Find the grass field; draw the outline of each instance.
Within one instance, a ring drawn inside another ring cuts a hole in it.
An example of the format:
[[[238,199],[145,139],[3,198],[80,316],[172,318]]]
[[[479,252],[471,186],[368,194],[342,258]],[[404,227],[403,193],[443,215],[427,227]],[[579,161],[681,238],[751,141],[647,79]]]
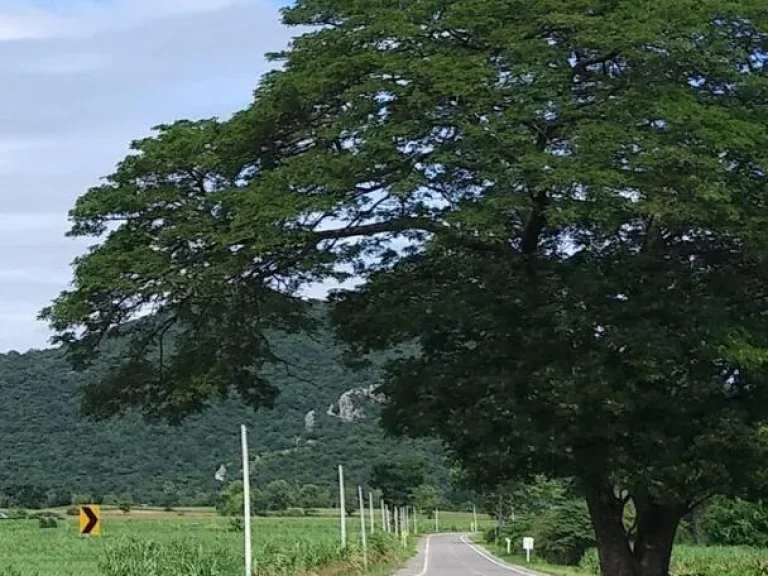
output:
[[[674,547],[671,574],[673,576],[768,576],[768,549],[762,549],[742,547],[712,547],[680,545]],[[585,559],[583,567],[589,575],[599,574],[596,554],[590,552]]]
[[[713,547],[682,545],[676,545],[673,554],[671,576],[768,576],[768,550],[742,547]],[[543,562],[534,556],[529,567],[540,572],[557,576],[594,576],[599,574],[596,551],[589,551],[579,567],[570,567],[554,566]],[[526,566],[525,558],[518,553],[508,556],[501,546],[488,546],[489,550],[510,563]]]
[[[81,576],[86,575],[125,576],[239,576],[243,572],[242,532],[232,531],[229,520],[216,517],[209,509],[190,509],[179,513],[150,510],[140,510],[127,515],[107,510],[103,519],[103,537],[82,537],[77,535],[76,519],[70,517],[60,523],[58,528],[41,529],[34,520],[0,520],[0,576]],[[340,550],[338,519],[330,515],[308,518],[255,518],[253,522],[253,548],[255,568],[260,575],[324,574],[355,574],[362,568],[359,519],[348,517],[347,526],[350,542],[346,550]],[[392,537],[387,537],[379,532],[370,542],[369,552],[374,564],[391,565],[404,560],[412,550],[410,546],[405,549]],[[441,530],[469,530],[472,514],[444,513],[441,517]],[[434,528],[434,521],[421,517],[418,531],[424,532]]]

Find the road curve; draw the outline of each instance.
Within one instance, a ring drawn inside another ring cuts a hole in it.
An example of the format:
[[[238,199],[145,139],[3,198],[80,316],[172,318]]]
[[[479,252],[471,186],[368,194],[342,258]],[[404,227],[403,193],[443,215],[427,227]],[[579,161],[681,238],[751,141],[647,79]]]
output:
[[[455,534],[427,536],[421,543],[418,556],[394,576],[542,576],[539,574],[519,567],[508,565],[491,556],[483,549],[471,543],[468,536]]]

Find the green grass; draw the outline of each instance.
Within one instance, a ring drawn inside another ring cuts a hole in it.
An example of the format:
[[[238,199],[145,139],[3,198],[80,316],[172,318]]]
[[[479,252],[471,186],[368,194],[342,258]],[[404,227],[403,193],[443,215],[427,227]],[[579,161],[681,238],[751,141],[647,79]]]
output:
[[[673,549],[671,576],[768,576],[768,550],[743,547],[713,547],[678,545]],[[527,564],[523,555],[516,554],[508,555],[502,546],[483,544],[493,554],[512,564],[528,567],[539,572],[556,576],[593,576],[599,574],[596,550],[589,551],[579,567],[566,567],[549,564],[534,556],[531,563]]]
[[[82,537],[77,534],[76,518],[68,517],[54,529],[41,529],[36,520],[0,521],[0,576],[81,576],[86,575],[127,576],[239,576],[243,570],[243,532],[232,531],[230,520],[214,516],[209,510],[199,509],[162,513],[158,511],[137,511],[126,516],[117,512],[104,514],[101,537]],[[301,518],[254,518],[252,527],[254,562],[258,574],[266,576],[296,574],[355,574],[361,572],[360,523],[356,516],[346,519],[350,545],[345,551],[339,548],[339,518],[331,515]],[[413,553],[413,541],[404,549],[394,538],[382,535],[378,513],[375,518],[378,535],[370,541],[371,574],[382,573],[403,561]],[[468,531],[472,520],[471,513],[440,513],[440,531]],[[419,516],[418,524],[419,533],[434,531],[434,520]],[[490,521],[477,517],[481,528]]]
[[[547,563],[533,555],[529,564],[524,554],[514,550],[512,554],[507,554],[505,545],[498,545],[485,543],[481,536],[474,539],[475,543],[481,546],[493,555],[502,559],[506,562],[546,574],[550,574],[554,576],[592,576],[592,574],[579,568],[573,567],[560,566]]]
[[[712,547],[680,545],[674,547],[673,554],[671,576],[768,576],[768,549],[762,549],[743,547]],[[588,575],[599,574],[597,566],[597,557],[595,552],[589,552],[582,563]]]
[[[43,530],[33,521],[0,521],[0,540],[3,550],[0,560],[0,576],[77,576],[99,574],[114,576],[161,576],[206,574],[219,575],[241,574],[243,569],[242,533],[229,531],[229,521],[217,518],[191,519],[172,517],[168,519],[106,519],[102,537],[79,537],[74,519],[62,522],[58,528]],[[331,518],[295,519],[255,519],[253,526],[254,562],[260,574],[301,574],[336,562],[353,568],[362,562],[359,546],[359,521],[347,520],[351,544],[345,552],[339,549],[338,522]],[[379,538],[372,545],[378,545],[379,553],[370,552],[378,562],[394,561],[402,552],[393,553],[398,547],[393,539],[383,540]]]

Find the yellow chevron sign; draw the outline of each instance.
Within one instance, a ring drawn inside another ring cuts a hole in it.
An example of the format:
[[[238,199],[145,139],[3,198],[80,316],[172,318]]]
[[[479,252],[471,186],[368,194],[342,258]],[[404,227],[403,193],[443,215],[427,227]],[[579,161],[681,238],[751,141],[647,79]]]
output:
[[[90,505],[88,506],[82,506],[79,511],[79,531],[80,535],[101,536],[101,520],[100,507],[95,505]]]

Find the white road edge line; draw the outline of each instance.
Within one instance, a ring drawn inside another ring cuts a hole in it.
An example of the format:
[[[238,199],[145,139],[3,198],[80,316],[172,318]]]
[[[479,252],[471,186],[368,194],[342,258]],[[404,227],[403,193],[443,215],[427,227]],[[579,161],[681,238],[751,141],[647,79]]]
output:
[[[422,569],[417,576],[425,576],[428,570],[429,552],[429,548],[430,544],[431,536],[427,536],[425,550],[425,554],[424,561]]]
[[[460,540],[472,550],[485,559],[490,562],[510,572],[526,576],[542,576],[539,574],[534,572],[530,572],[521,568],[511,566],[501,562],[479,549],[480,548],[467,539],[466,536],[461,536]]]

